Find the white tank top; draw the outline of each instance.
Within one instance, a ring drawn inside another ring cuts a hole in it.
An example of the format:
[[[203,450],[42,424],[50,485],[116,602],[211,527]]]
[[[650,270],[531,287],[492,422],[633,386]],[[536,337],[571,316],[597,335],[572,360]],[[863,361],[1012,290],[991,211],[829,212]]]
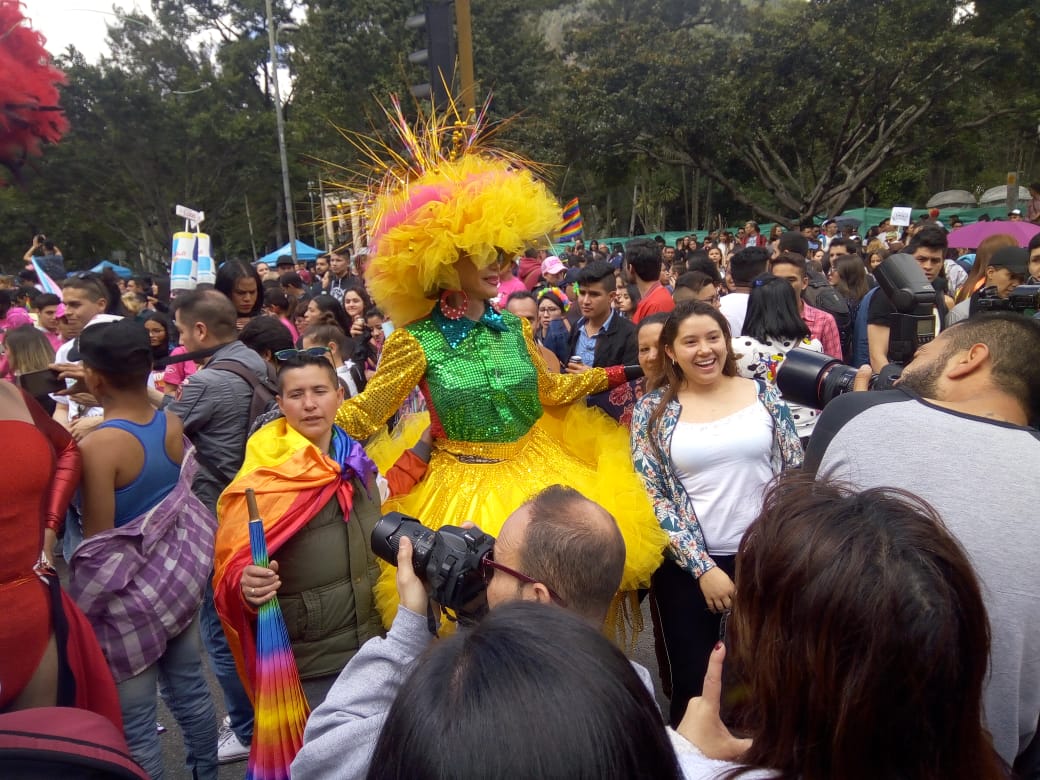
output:
[[[744,532],[760,511],[765,486],[773,476],[770,461],[773,432],[772,417],[757,399],[754,403],[724,418],[708,423],[678,422],[671,441],[671,457],[674,469],[691,499],[703,532],[709,555],[735,555]]]

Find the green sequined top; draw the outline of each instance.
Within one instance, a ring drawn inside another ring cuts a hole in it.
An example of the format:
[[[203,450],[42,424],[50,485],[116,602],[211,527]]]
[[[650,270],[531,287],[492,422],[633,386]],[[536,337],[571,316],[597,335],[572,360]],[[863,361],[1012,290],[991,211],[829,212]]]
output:
[[[359,441],[369,437],[382,426],[420,382],[431,408],[432,430],[435,439],[489,444],[518,442],[542,416],[542,405],[566,404],[608,387],[607,372],[598,368],[576,375],[550,374],[546,368],[527,322],[508,313],[496,314],[490,308],[480,320],[446,320],[437,308],[428,317],[394,331],[385,342],[378,370],[361,394],[345,401],[337,413],[336,423]]]

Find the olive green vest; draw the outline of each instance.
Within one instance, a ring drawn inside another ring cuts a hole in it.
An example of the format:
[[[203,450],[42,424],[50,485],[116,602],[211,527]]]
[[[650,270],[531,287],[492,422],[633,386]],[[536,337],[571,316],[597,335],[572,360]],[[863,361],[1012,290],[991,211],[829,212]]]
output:
[[[308,679],[338,673],[366,640],[381,633],[381,622],[375,606],[373,587],[380,571],[370,544],[371,532],[380,518],[379,494],[373,477],[367,490],[355,477],[353,508],[346,523],[335,496],[300,530],[275,554],[282,583],[278,596],[301,679]]]

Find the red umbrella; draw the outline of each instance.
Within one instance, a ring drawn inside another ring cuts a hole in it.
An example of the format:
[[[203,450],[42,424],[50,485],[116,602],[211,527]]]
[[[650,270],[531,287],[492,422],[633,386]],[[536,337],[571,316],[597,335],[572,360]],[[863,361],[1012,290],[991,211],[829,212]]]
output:
[[[997,234],[1004,234],[1012,236],[1022,247],[1026,247],[1033,236],[1040,232],[1040,225],[1022,221],[992,221],[988,222],[978,222],[953,230],[948,236],[948,243],[950,247],[967,248],[977,248],[983,240]]]

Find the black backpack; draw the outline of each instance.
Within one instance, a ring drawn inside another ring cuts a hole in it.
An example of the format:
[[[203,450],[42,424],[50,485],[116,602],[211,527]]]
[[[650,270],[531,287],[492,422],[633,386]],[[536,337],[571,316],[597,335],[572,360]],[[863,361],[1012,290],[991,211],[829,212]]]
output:
[[[853,320],[847,302],[827,280],[824,274],[808,270],[809,284],[803,294],[805,301],[814,307],[830,314],[834,317],[840,333],[852,332]]]

